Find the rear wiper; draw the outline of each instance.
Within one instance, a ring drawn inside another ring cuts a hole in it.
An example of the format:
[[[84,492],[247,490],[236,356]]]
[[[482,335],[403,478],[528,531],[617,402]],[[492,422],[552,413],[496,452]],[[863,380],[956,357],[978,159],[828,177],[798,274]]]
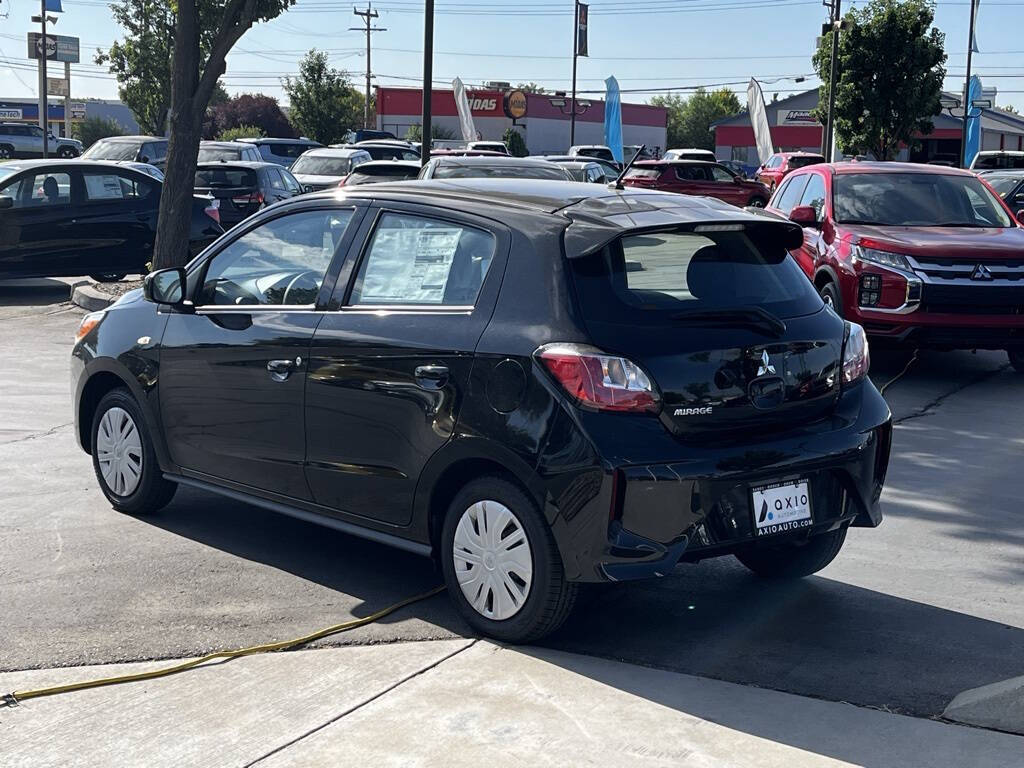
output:
[[[736,307],[727,309],[711,309],[705,310],[697,309],[680,311],[670,316],[672,320],[679,320],[698,325],[726,327],[745,327],[762,332],[768,335],[778,337],[785,333],[787,327],[785,322],[770,312],[761,307],[752,305]]]

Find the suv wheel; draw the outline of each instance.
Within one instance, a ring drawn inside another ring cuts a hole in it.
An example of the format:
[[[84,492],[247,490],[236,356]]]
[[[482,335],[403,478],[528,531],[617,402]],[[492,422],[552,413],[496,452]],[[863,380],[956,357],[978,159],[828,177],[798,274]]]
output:
[[[0,145],[0,160],[4,160],[12,158],[14,153],[13,148],[9,145]]]
[[[748,204],[749,207],[760,208],[764,208],[768,202],[764,198],[760,197],[752,197]]]
[[[1024,348],[1008,349],[1007,352],[1010,363],[1017,372],[1024,373]]]
[[[97,274],[89,275],[90,278],[97,282],[104,283],[109,283],[121,281],[126,276],[125,273],[103,273],[101,274]]]
[[[834,282],[830,280],[819,287],[818,291],[824,303],[831,308],[842,318],[842,308],[841,301],[838,290]]]
[[[76,153],[74,149],[70,147],[61,147],[58,151],[58,157],[67,159],[68,158],[72,158],[76,156]]]
[[[742,551],[735,554],[736,558],[745,566],[759,576],[767,578],[799,578],[813,574],[827,566],[838,554],[845,540],[847,527],[844,526],[836,530],[814,536],[804,542],[793,542]]]
[[[507,642],[520,643],[533,641],[554,631],[565,621],[575,600],[578,585],[566,581],[560,556],[548,525],[531,499],[513,483],[498,477],[485,477],[468,483],[457,495],[448,509],[443,526],[441,544],[442,570],[452,600],[463,617],[476,632]]]
[[[152,441],[138,405],[126,389],[114,389],[102,398],[94,415],[92,427],[92,457],[95,474],[102,490],[116,511],[132,514],[157,511],[169,503],[177,488],[176,484],[164,479],[156,458]]]

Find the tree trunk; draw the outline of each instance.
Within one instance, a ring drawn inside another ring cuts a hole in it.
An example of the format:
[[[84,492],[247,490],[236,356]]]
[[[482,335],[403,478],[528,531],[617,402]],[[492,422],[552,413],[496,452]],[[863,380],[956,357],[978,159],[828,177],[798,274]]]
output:
[[[171,72],[171,87],[170,130],[164,182],[162,190],[158,218],[157,233],[153,257],[153,270],[183,265],[189,260],[189,241],[194,180],[201,129],[200,121],[196,119],[195,99],[199,78],[199,33],[195,0],[180,0],[175,27],[174,57]]]

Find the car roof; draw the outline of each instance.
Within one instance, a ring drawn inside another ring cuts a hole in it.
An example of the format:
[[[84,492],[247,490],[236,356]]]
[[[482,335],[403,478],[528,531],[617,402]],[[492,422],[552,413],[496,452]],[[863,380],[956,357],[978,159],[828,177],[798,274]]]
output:
[[[580,169],[592,166],[602,167],[600,164],[591,160],[568,159],[564,160],[557,160],[551,161],[562,167],[570,169]]]
[[[447,165],[458,166],[472,166],[476,165],[491,166],[499,165],[518,166],[550,165],[545,161],[527,157],[521,158],[508,156],[501,153],[495,153],[488,155],[436,155],[437,160]],[[430,157],[436,157],[433,152]]]
[[[675,152],[696,152],[714,154],[713,151],[702,148],[688,147],[690,148],[672,148],[666,151]]]
[[[797,157],[824,157],[821,153],[801,151],[790,151],[786,152],[777,152],[775,155],[788,158]]]
[[[262,137],[243,137],[236,140],[243,143],[256,144],[307,144],[313,147],[317,147],[321,146],[318,142],[305,138]]]
[[[1024,169],[1014,169],[1009,168],[1005,169],[981,169],[978,175],[983,176],[987,179],[995,177],[1001,177],[1024,178]],[[975,169],[977,173],[979,169]]]
[[[1018,150],[984,150],[978,152],[976,156],[1007,156],[1020,157],[1024,156],[1024,151]]]
[[[410,143],[399,140],[381,139],[372,139],[358,142],[354,144],[344,145],[339,146],[331,145],[331,148],[338,148],[349,147],[355,149],[378,148],[403,149],[414,149]]]
[[[359,165],[353,172],[358,172],[363,169],[367,168],[382,167],[405,167],[417,169],[421,167],[420,161],[398,160],[373,160]]]
[[[952,167],[914,163],[866,161],[855,162],[820,163],[816,166],[809,166],[797,170],[803,171],[809,168],[826,166],[839,175],[865,173],[913,173],[939,175],[976,176],[971,171]]]
[[[51,158],[45,159],[27,159],[7,161],[1,167],[5,169],[11,169],[22,170],[40,167],[57,166],[70,166],[74,167],[122,169],[126,167],[131,168],[126,161],[91,160],[74,158],[70,159]]]
[[[365,149],[357,147],[321,147],[311,149],[304,153],[303,156],[316,157],[350,157],[357,154],[369,154]]]
[[[274,163],[259,161],[243,161],[245,160],[231,161],[215,160],[213,161],[201,161],[197,164],[197,168],[230,168],[234,167],[241,168],[245,168],[257,170],[263,168],[282,168],[278,164]]]
[[[250,143],[239,141],[229,141],[205,140],[200,142],[200,147],[211,147],[231,149],[237,149],[248,148],[252,146]]]
[[[637,160],[632,167],[654,167],[663,165],[682,166],[708,166],[718,164],[717,161],[690,159],[663,159],[641,160]]]
[[[119,136],[110,136],[99,139],[96,141],[119,142],[141,142],[164,141],[168,141],[167,137],[159,137],[144,135],[121,135]]]
[[[600,149],[611,149],[607,145],[591,144],[583,144],[579,145],[573,145],[569,150],[576,149],[585,149],[589,148]]]

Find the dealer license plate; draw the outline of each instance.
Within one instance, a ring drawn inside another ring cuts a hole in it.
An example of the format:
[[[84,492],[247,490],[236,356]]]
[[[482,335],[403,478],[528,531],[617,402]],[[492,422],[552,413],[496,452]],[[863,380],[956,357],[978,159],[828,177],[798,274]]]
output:
[[[808,480],[797,480],[776,483],[752,488],[752,509],[757,537],[786,532],[808,527],[812,524],[811,504]]]

